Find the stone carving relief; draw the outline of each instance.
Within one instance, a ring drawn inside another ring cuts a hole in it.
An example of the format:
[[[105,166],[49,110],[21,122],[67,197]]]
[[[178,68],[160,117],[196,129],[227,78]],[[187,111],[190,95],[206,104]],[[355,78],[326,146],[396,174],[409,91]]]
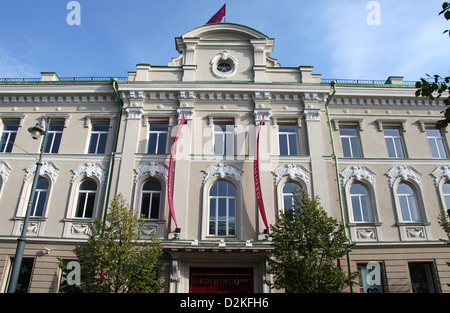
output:
[[[288,164],[274,172],[275,178],[275,185],[278,185],[279,181],[283,178],[282,177],[288,176],[290,179],[294,179],[297,177],[304,181],[308,186],[310,181],[310,176],[308,172],[300,166],[292,164]]]
[[[358,228],[360,229],[356,229],[357,237],[359,239],[376,239],[376,237],[375,228]]]
[[[102,184],[104,183],[106,175],[106,171],[98,165],[92,162],[90,162],[80,167],[76,170],[71,172],[74,174],[71,180],[72,184],[79,176],[84,175],[87,177],[92,177],[94,176],[98,178]]]
[[[241,183],[242,179],[242,171],[230,165],[226,164],[222,162],[219,164],[211,167],[205,171],[204,170],[205,175],[203,180],[203,184],[205,184],[208,180],[214,176],[219,176],[220,178],[224,178],[227,176],[229,176],[233,178],[240,183]]]
[[[136,175],[135,180],[135,182],[139,181],[140,178],[148,173],[151,177],[155,177],[157,174],[161,176],[167,181],[168,179],[168,171],[167,167],[163,164],[157,164],[157,163],[153,161],[151,162],[143,165],[137,170],[135,170]]]
[[[436,187],[438,187],[442,179],[450,180],[450,166],[448,166],[447,165],[435,169],[431,174],[434,178],[434,183]]]
[[[8,164],[4,162],[0,162],[0,176],[4,184],[7,181],[10,173],[11,169],[8,165]]]
[[[370,182],[374,187],[376,183],[375,178],[375,174],[365,167],[361,167],[357,165],[355,165],[342,171],[340,175],[341,175],[342,179],[342,185],[345,187],[348,182],[351,178],[353,178],[358,181],[365,179]]]
[[[416,182],[420,187],[421,185],[421,175],[418,171],[411,167],[402,165],[402,166],[395,167],[389,170],[386,175],[389,177],[389,183],[390,187],[393,187],[395,181],[400,178],[400,179],[405,180],[411,179]]]
[[[53,184],[55,182],[58,176],[59,169],[55,167],[53,163],[44,161],[41,167],[39,175],[41,176],[45,174],[49,176],[51,179]],[[24,182],[31,176],[35,173],[36,169],[36,164],[32,166],[26,169],[25,168],[26,173],[25,175]]]

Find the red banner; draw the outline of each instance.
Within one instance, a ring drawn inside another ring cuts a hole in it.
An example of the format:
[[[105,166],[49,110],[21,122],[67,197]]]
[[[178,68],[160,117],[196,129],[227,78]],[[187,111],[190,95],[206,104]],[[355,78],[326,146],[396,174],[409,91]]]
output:
[[[256,195],[257,201],[261,216],[263,220],[265,226],[266,232],[269,229],[266,216],[261,190],[260,180],[259,173],[259,137],[262,125],[264,124],[264,117],[263,115],[258,132],[256,146],[256,150],[254,160],[254,178]]]
[[[221,8],[206,24],[215,23],[220,23],[225,16],[226,14],[226,4],[224,4]]]
[[[176,144],[182,127],[185,121],[185,118],[183,114],[182,118],[180,123],[178,127],[177,133],[172,146],[170,159],[168,177],[168,199],[170,211],[176,227],[176,230],[178,230],[178,227],[174,211],[173,200],[173,169],[174,157],[176,149]]]

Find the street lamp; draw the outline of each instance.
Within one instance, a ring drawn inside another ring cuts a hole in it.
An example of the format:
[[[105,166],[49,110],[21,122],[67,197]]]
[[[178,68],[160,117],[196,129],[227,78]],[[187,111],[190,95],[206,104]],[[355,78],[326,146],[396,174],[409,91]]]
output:
[[[21,268],[24,250],[26,242],[27,241],[26,236],[28,225],[29,220],[31,215],[32,205],[34,201],[36,189],[42,165],[42,157],[44,148],[47,142],[47,137],[46,135],[50,124],[51,118],[48,116],[45,132],[42,128],[38,122],[34,127],[30,127],[28,130],[31,134],[32,138],[36,140],[43,136],[43,140],[41,144],[40,153],[39,159],[36,164],[36,168],[32,185],[31,192],[24,220],[20,237],[19,237],[11,272],[7,293],[15,293]]]

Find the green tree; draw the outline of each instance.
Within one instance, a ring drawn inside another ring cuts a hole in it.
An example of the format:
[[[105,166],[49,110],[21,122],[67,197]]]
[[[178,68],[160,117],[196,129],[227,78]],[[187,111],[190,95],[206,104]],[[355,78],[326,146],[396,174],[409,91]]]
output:
[[[436,128],[443,128],[447,127],[450,122],[450,76],[444,77],[439,76],[441,75],[434,75],[433,77],[427,74],[427,78],[422,78],[416,82],[415,87],[417,88],[416,93],[416,97],[422,96],[430,99],[431,100],[439,99],[440,98],[447,93],[447,97],[443,100],[444,104],[449,107],[444,111],[444,119],[439,121],[436,126]],[[444,2],[442,5],[442,9],[438,15],[444,15],[445,20],[450,20],[450,3]],[[446,30],[442,33],[448,33],[450,36],[450,30]]]
[[[448,217],[450,217],[450,211],[445,212],[447,211],[443,209],[442,210],[442,214],[438,216],[440,226],[441,226],[446,233],[447,234],[447,238],[445,239],[439,239],[442,241],[449,245],[450,245],[450,223]],[[447,262],[447,265],[450,266],[450,262]],[[450,284],[447,285],[450,286]]]
[[[122,195],[114,195],[104,224],[101,220],[96,220],[91,228],[91,234],[86,245],[78,246],[76,252],[81,268],[83,279],[83,284],[87,292],[102,293],[153,293],[162,290],[162,280],[158,278],[158,268],[156,264],[162,252],[162,245],[152,233],[150,241],[142,241],[140,235],[143,229],[144,220],[137,217],[129,207]]]
[[[351,251],[353,244],[349,244],[342,224],[332,217],[328,217],[327,213],[321,206],[318,198],[312,200],[304,191],[295,191],[293,195],[295,203],[292,210],[280,214],[276,225],[270,225],[270,235],[274,249],[273,256],[267,259],[270,268],[269,273],[273,274],[273,281],[272,286],[276,289],[285,289],[290,292],[299,293],[333,293],[340,292],[345,285],[353,285],[358,273],[353,273],[350,278],[336,265],[337,261]]]

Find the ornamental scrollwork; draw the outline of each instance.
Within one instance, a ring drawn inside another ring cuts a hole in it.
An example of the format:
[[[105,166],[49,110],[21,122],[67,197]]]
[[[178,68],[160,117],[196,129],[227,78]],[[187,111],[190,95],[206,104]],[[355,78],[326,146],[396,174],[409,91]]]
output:
[[[450,180],[450,166],[448,166],[446,165],[435,169],[431,174],[434,178],[434,183],[436,187],[438,187],[440,183],[440,182],[444,177],[446,180]]]
[[[40,171],[39,175],[41,176],[45,174],[49,176],[53,183],[55,182],[58,176],[59,169],[55,167],[53,163],[44,161],[40,169]],[[26,174],[25,175],[24,182],[31,176],[35,173],[36,169],[36,164],[26,169],[25,170]]]
[[[138,182],[141,177],[147,174],[148,174],[152,177],[154,177],[158,174],[163,177],[167,182],[168,178],[168,170],[166,166],[162,164],[157,164],[157,163],[153,161],[151,162],[143,165],[137,170],[135,170],[136,175],[135,180],[135,182]]]
[[[104,183],[106,175],[106,171],[98,165],[92,162],[90,162],[80,167],[76,170],[71,172],[74,174],[71,180],[72,184],[79,176],[84,175],[87,177],[91,177],[94,176],[98,178],[102,184]]]
[[[415,181],[420,187],[421,185],[421,173],[420,173],[412,167],[401,165],[402,166],[395,167],[388,171],[386,175],[389,177],[389,183],[390,187],[393,187],[395,181],[400,178],[400,179],[405,180],[411,179]]]
[[[348,168],[341,172],[342,181],[342,185],[345,187],[349,180],[353,178],[358,181],[360,181],[363,179],[367,180],[369,182],[374,186],[376,185],[375,174],[365,167],[361,167],[357,165],[356,165],[349,168]]]
[[[278,185],[279,181],[283,178],[282,177],[288,176],[290,179],[294,179],[297,177],[304,181],[308,186],[310,181],[310,176],[308,172],[300,166],[292,164],[288,164],[274,172],[275,178],[275,185]]]
[[[205,171],[203,171],[205,174],[203,181],[204,185],[210,178],[214,176],[218,176],[223,179],[224,178],[228,176],[232,177],[233,178],[240,183],[241,183],[242,179],[242,171],[230,165],[226,164],[222,162],[219,164],[211,167]]]

